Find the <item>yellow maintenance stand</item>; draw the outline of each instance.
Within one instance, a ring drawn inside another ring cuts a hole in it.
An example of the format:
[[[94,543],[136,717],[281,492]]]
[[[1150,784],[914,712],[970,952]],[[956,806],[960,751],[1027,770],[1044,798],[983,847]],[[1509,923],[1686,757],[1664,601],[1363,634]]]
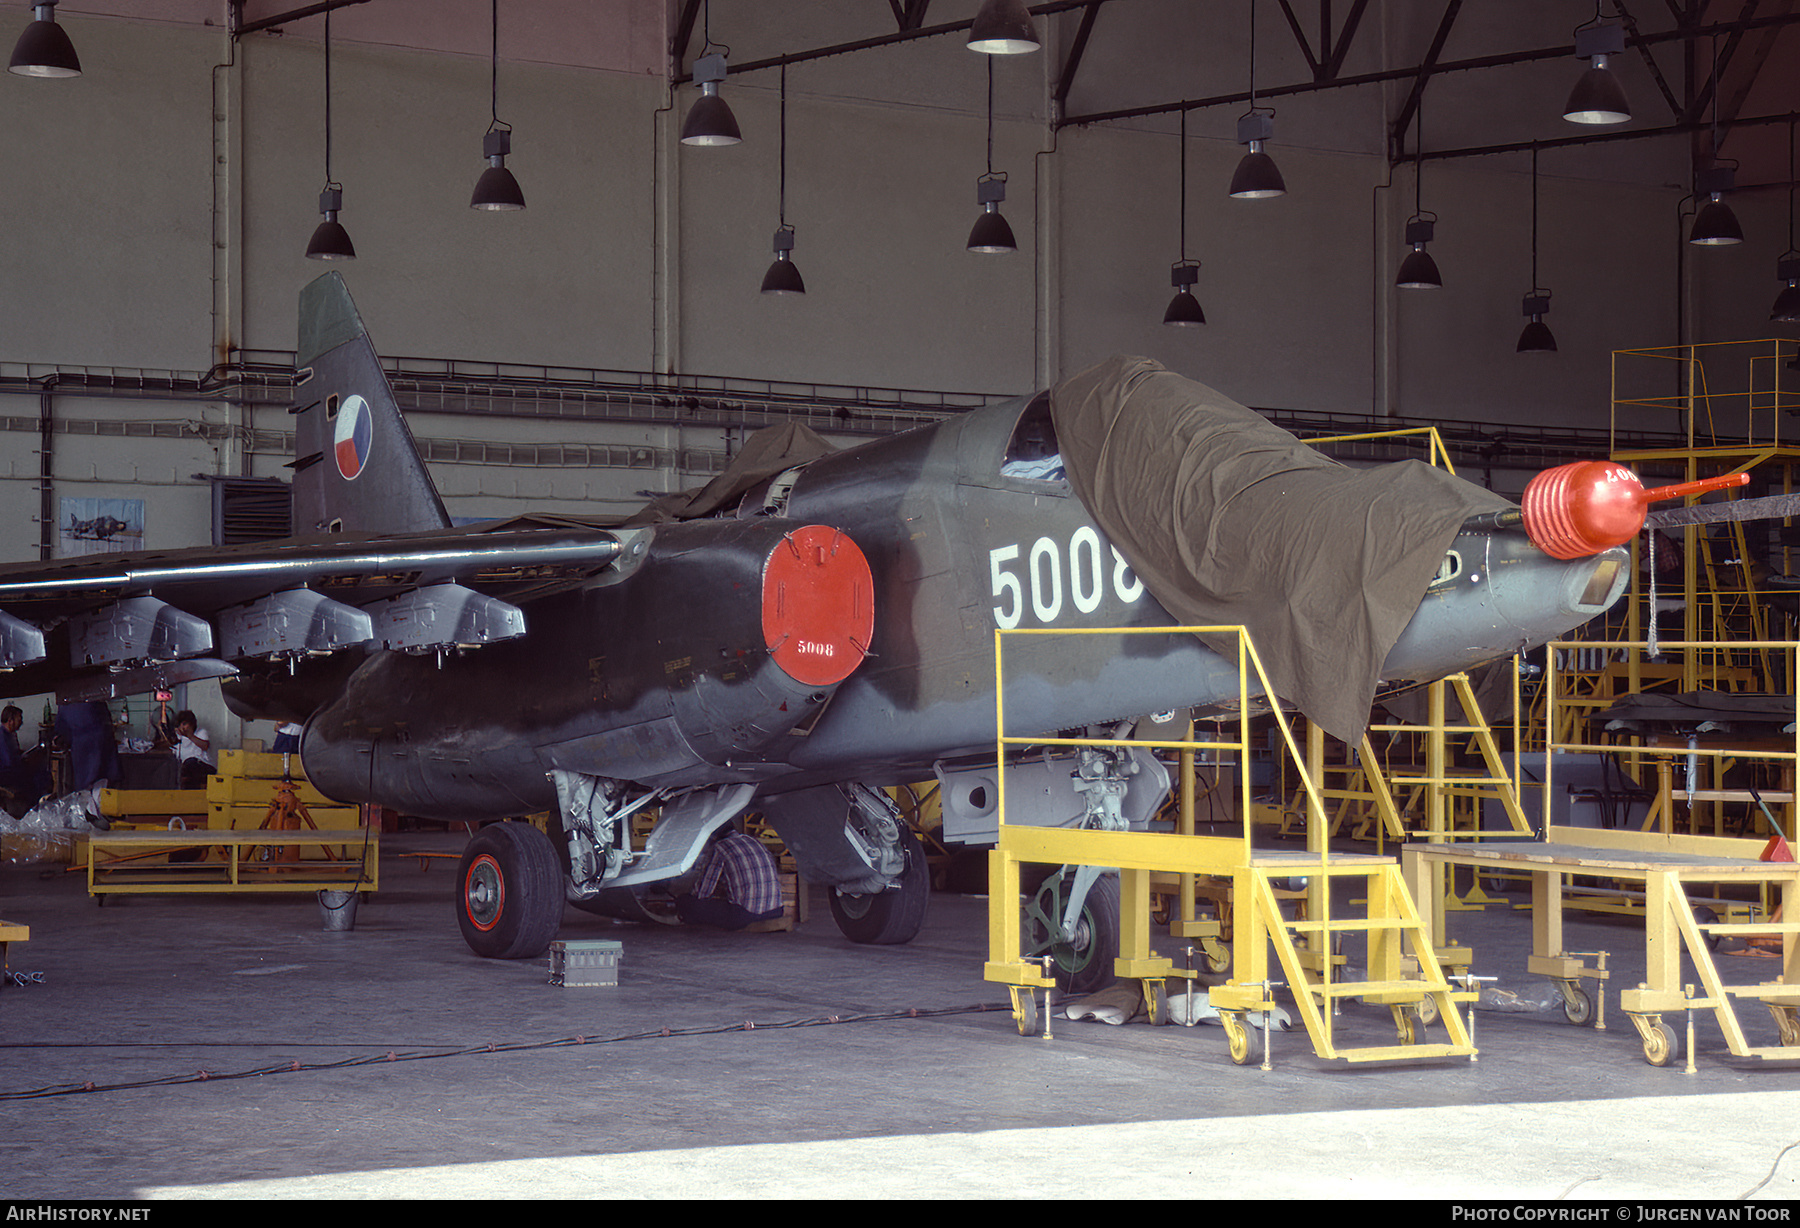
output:
[[[1009,635],[1193,633],[1236,636],[1240,686],[1236,740],[1135,742],[1175,750],[1235,751],[1242,780],[1249,780],[1251,704],[1274,690],[1242,626],[1071,630],[1023,629],[996,631],[997,750],[1000,762],[999,840],[990,857],[990,953],[983,976],[1008,986],[1020,1035],[1034,1035],[1040,1023],[1033,991],[1054,986],[1042,967],[1021,957],[1020,864],[1117,867],[1121,891],[1120,946],[1115,975],[1142,982],[1152,1023],[1169,1023],[1168,984],[1198,975],[1151,951],[1151,874],[1165,872],[1221,876],[1231,880],[1233,897],[1232,979],[1208,992],[1225,1028],[1231,1060],[1241,1065],[1261,1060],[1264,1043],[1248,1016],[1276,1011],[1274,990],[1288,985],[1318,1057],[1358,1062],[1475,1055],[1476,1050],[1455,1004],[1475,998],[1447,982],[1393,857],[1330,854],[1322,800],[1284,716],[1274,713],[1285,747],[1305,787],[1309,819],[1307,852],[1276,852],[1252,848],[1249,789],[1239,789],[1242,837],[1007,825],[1004,763],[1008,745],[1099,747],[1117,745],[1116,740],[1009,737],[1004,707],[1004,644]],[[1333,1036],[1334,1005],[1350,997],[1391,1008],[1397,1040],[1389,1046],[1340,1047]],[[1366,937],[1368,980],[1334,980],[1333,942],[1347,933]],[[1282,914],[1272,880],[1296,876],[1309,879],[1307,917],[1292,921]],[[1366,915],[1333,917],[1330,883],[1347,876],[1363,879]],[[1426,1014],[1443,1019],[1445,1043],[1426,1043]],[[1274,981],[1270,950],[1286,981]],[[1407,954],[1417,960],[1417,975],[1407,975]]]

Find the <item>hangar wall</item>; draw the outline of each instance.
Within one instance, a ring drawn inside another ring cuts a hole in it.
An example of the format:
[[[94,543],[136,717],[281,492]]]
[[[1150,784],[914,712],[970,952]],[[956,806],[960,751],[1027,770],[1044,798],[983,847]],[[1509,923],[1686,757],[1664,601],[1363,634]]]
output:
[[[1436,212],[1444,290],[1418,295],[1391,286],[1415,197],[1414,166],[1388,167],[1386,130],[1407,82],[1281,99],[1274,144],[1290,193],[1272,202],[1228,199],[1238,105],[1197,109],[1189,116],[1187,255],[1199,260],[1206,328],[1174,331],[1159,324],[1178,247],[1177,118],[1169,113],[1052,130],[1053,90],[1078,17],[1044,19],[1045,53],[988,61],[951,36],[825,58],[789,68],[786,208],[809,293],[781,299],[757,293],[779,212],[778,71],[735,74],[726,85],[746,141],[716,150],[677,143],[693,87],[666,85],[672,0],[503,0],[498,113],[514,130],[513,167],[530,204],[522,214],[467,209],[488,116],[487,5],[478,0],[375,0],[333,14],[331,167],[359,255],[345,275],[384,354],[991,393],[1024,392],[1117,352],[1145,353],[1255,406],[1527,424],[1605,425],[1612,349],[1769,334],[1770,274],[1785,242],[1786,195],[1744,192],[1735,202],[1749,240],[1739,248],[1698,251],[1679,241],[1691,142],[1673,137],[1542,153],[1538,282],[1553,288],[1557,356],[1513,354],[1529,272],[1530,154],[1424,161],[1421,204]],[[0,153],[10,172],[0,353],[6,455],[0,498],[15,558],[36,557],[40,380],[62,368],[203,372],[237,351],[291,351],[297,290],[322,269],[302,256],[324,178],[324,20],[313,16],[233,42],[222,0],[66,1],[57,8],[86,69],[71,82],[0,76]],[[57,398],[53,496],[107,492],[145,501],[147,546],[196,545],[208,535],[208,474],[281,475],[286,458],[251,441],[285,429],[285,412],[216,402]],[[1183,0],[1107,4],[1063,115],[1242,90],[1249,58],[1244,3],[1198,6]],[[1437,78],[1421,119],[1427,153],[1497,139],[1567,136],[1556,110],[1576,62]],[[433,465],[453,515],[622,510],[643,490],[690,486],[705,475],[475,463]],[[866,35],[886,5],[718,0],[710,27],[737,64]],[[604,442],[721,452],[731,444],[714,429],[428,415],[414,422],[421,438]],[[1368,74],[1419,62],[1432,31],[1411,3],[1376,2],[1344,71]],[[1018,253],[990,258],[963,250],[985,157],[988,69],[994,72],[993,167],[1005,171]],[[1493,42],[1546,43],[1566,35],[1566,3],[1472,5],[1459,54]],[[1265,4],[1258,64],[1263,82],[1303,81],[1309,71]],[[972,16],[975,0],[939,0],[933,21]],[[172,434],[106,434],[156,420]],[[296,6],[257,0],[247,19]]]

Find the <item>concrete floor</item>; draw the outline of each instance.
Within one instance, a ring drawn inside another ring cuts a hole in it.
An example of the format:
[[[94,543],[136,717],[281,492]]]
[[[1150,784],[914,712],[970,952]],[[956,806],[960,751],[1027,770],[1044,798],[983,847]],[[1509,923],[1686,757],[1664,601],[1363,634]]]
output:
[[[459,836],[405,834],[385,839],[380,892],[362,904],[353,933],[325,932],[313,897],[116,896],[97,908],[78,873],[0,864],[0,915],[32,926],[32,941],[12,947],[9,967],[44,979],[0,990],[0,1196],[14,1199],[548,1197],[1398,1197],[1497,1200],[1794,1199],[1799,1185],[1800,1065],[1731,1059],[1711,1018],[1698,1021],[1698,1073],[1648,1067],[1635,1032],[1609,1000],[1606,1031],[1571,1027],[1524,966],[1530,915],[1505,909],[1455,916],[1452,931],[1476,948],[1476,969],[1542,1009],[1478,1012],[1479,1060],[1357,1067],[1320,1061],[1301,1032],[1276,1035],[1273,1071],[1231,1065],[1221,1029],[1057,1022],[1053,1040],[1017,1036],[1000,987],[984,983],[986,900],[937,895],[924,934],[904,948],[855,947],[840,937],[823,904],[792,934],[728,935],[617,924],[569,910],[562,935],[623,940],[622,984],[607,990],[551,987],[543,963],[482,961],[462,945],[450,903],[453,862],[422,870],[401,849],[458,850]],[[1642,962],[1642,928],[1631,919],[1572,920],[1570,949],[1609,949],[1626,985]],[[1351,1004],[1340,1020],[1348,1035],[1389,1044],[1387,1010]],[[1727,980],[1762,980],[1767,962],[1726,957]],[[1741,1012],[1753,1043],[1775,1043],[1767,1011]]]

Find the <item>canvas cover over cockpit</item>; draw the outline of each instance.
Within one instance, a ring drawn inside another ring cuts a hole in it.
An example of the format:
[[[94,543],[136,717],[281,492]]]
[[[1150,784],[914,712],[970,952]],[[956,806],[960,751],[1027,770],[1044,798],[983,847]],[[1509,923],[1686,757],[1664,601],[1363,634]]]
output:
[[[1112,540],[1156,599],[1184,626],[1246,625],[1277,693],[1338,739],[1357,741],[1365,727],[1384,661],[1412,616],[1466,518],[1513,505],[1500,497],[1416,460],[1357,470],[1330,459],[1214,389],[1169,371],[1149,358],[1115,357],[1059,383],[1051,392],[1052,416],[1068,479],[1101,530]],[[1203,637],[1216,652],[1236,652],[1233,636]]]

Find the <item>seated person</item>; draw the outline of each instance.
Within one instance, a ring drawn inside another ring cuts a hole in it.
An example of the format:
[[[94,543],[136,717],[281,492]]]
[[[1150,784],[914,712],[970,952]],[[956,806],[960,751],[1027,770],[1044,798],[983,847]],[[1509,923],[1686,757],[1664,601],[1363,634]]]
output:
[[[278,725],[271,749],[272,753],[298,753],[300,746],[300,738],[305,728],[302,724],[294,722],[283,722]]]
[[[208,777],[215,773],[216,763],[211,747],[211,735],[208,731],[198,726],[197,717],[190,709],[177,712],[173,720],[164,725],[162,731],[172,744],[179,763],[179,787],[183,789],[205,789]]]
[[[13,794],[7,808],[21,815],[28,811],[51,790],[51,779],[46,769],[31,762],[19,745],[17,735],[23,724],[23,712],[17,705],[7,704],[0,712],[0,786]]]
[[[693,893],[675,898],[677,913],[684,923],[710,926],[728,930],[740,930],[755,922],[774,919],[783,915],[782,892],[776,862],[762,842],[726,826],[716,832],[706,853],[702,875]]]

